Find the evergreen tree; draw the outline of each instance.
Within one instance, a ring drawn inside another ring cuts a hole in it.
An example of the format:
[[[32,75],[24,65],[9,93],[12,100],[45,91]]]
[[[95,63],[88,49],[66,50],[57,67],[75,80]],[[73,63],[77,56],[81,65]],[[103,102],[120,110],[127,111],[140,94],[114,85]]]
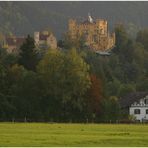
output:
[[[37,54],[35,48],[34,39],[28,35],[25,42],[24,43],[20,48],[20,56],[19,63],[25,67],[26,69],[31,70],[35,70],[35,69],[37,62]]]
[[[147,51],[148,51],[148,29],[142,29],[144,30],[140,30],[137,34],[136,41],[142,44]]]

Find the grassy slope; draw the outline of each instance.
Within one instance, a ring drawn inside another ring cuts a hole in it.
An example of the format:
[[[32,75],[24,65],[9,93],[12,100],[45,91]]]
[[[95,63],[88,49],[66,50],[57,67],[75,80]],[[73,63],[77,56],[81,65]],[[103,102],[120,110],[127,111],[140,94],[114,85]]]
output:
[[[127,125],[101,124],[50,124],[32,123],[28,124],[20,123],[0,123],[0,146],[148,146],[148,125]]]

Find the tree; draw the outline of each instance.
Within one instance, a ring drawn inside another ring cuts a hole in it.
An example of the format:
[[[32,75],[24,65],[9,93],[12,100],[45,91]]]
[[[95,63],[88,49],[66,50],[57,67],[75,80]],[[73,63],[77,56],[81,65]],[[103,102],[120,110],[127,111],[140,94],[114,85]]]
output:
[[[145,50],[147,50],[148,52],[148,29],[142,29],[144,30],[140,30],[137,34],[136,41],[140,43],[144,46]]]
[[[140,30],[140,27],[130,22],[130,23],[127,24],[126,27],[127,32],[130,37],[130,38],[135,39],[138,31]]]
[[[144,78],[139,81],[141,82],[138,82],[137,86],[137,90],[140,91],[146,91],[147,93],[148,89],[148,78]]]
[[[82,36],[77,36],[77,38],[76,39],[72,39],[68,31],[67,33],[65,33],[63,38],[65,39],[59,41],[58,44],[58,46],[62,48],[63,49],[68,50],[74,48],[76,48],[77,51],[80,52],[86,48],[85,43],[84,37]]]
[[[85,60],[89,65],[91,73],[95,74],[96,76],[100,78],[103,82],[101,83],[104,83],[105,79],[105,72],[104,68],[106,64],[107,66],[107,59],[98,55],[95,53],[91,51],[88,50],[84,52],[87,54],[84,56]]]
[[[115,42],[116,46],[114,50],[115,53],[120,53],[123,49],[124,48],[128,41],[128,35],[126,31],[125,26],[122,24],[118,24],[117,26],[116,24],[115,30],[116,40],[116,44]]]
[[[39,63],[37,70],[44,82],[43,83],[45,84],[44,101],[46,101],[46,108],[49,115],[56,119],[63,118],[61,119],[67,120],[74,119],[78,119],[83,108],[83,96],[86,92],[90,85],[89,73],[88,72],[89,68],[87,64],[84,61],[78,54],[74,48],[67,53],[63,53],[57,50],[50,50],[48,53]]]
[[[144,58],[144,62],[145,74],[146,72],[145,76],[148,77],[148,57],[147,59],[148,55],[148,52],[146,52]]]
[[[15,109],[11,102],[12,102],[13,96],[11,94],[11,87],[9,83],[8,76],[8,72],[6,68],[6,67],[3,66],[1,62],[0,63],[0,119],[5,121],[9,119],[10,119],[13,114]]]
[[[88,113],[90,117],[89,117],[92,121],[94,117],[93,117],[95,114],[96,119],[94,120],[98,119],[99,119],[99,115],[101,114],[101,104],[103,97],[103,90],[102,85],[103,85],[100,79],[96,77],[97,76],[93,74],[90,76],[91,80],[91,86],[89,90],[88,91],[87,96],[88,100],[87,98],[87,103]]]
[[[119,91],[119,95],[118,96],[122,97],[128,94],[129,93],[137,91],[136,90],[135,85],[133,85],[129,83],[130,84],[122,84],[120,87]]]
[[[115,79],[112,81],[107,82],[106,87],[107,96],[118,96],[121,83],[118,79]]]
[[[4,34],[1,32],[0,33],[0,47],[4,44],[5,38]]]
[[[120,117],[120,106],[118,102],[118,100],[116,96],[112,96],[108,99],[103,100],[102,104],[103,108],[102,119],[104,122],[116,122]]]
[[[36,72],[26,70],[22,65],[15,64],[8,68],[8,75],[7,80],[8,78],[10,88],[9,95],[10,96],[12,96],[10,101],[12,106],[16,107],[15,108],[15,113],[12,115],[15,120],[21,119],[22,121],[26,118],[27,120],[30,119],[38,121],[39,120],[43,119],[43,116],[41,108],[41,99],[44,94],[42,94],[42,89],[44,89],[42,86],[42,84],[39,77],[38,76]]]
[[[35,48],[34,39],[28,35],[25,42],[23,44],[20,48],[20,56],[19,63],[25,67],[26,69],[31,70],[35,70],[35,69],[37,62],[37,54]]]

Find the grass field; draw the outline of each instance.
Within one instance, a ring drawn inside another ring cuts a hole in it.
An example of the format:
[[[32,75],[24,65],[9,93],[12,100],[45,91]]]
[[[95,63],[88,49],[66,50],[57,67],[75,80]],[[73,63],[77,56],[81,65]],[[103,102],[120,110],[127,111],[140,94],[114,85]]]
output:
[[[38,123],[0,123],[0,146],[144,146],[148,147],[148,125],[131,125],[133,124],[126,125],[118,124],[120,125],[114,124],[58,124]]]

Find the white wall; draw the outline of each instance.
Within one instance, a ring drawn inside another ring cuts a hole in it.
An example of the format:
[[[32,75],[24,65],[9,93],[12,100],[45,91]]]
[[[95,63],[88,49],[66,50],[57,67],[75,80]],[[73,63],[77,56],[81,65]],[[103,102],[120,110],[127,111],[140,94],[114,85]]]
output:
[[[148,106],[131,106],[129,109],[129,113],[130,115],[134,115],[136,118],[136,120],[140,120],[142,122],[143,117],[144,118],[148,120],[148,114],[146,114],[146,109],[148,109]],[[134,110],[136,109],[140,109],[140,114],[134,114]]]
[[[35,44],[38,45],[39,45],[39,39],[40,33],[38,32],[34,32],[34,36]]]

